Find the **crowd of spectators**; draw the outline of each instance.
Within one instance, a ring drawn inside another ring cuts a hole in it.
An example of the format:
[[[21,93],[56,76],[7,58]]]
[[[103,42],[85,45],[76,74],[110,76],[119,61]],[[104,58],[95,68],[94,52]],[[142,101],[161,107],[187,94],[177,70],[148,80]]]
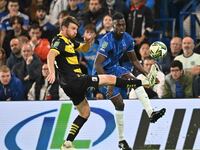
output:
[[[30,0],[0,0],[0,101],[17,100],[58,100],[69,99],[63,92],[57,82],[51,85],[47,82],[48,68],[46,62],[51,42],[54,36],[58,34],[60,25],[63,19],[69,16],[73,16],[78,19],[80,25],[76,39],[78,41],[82,41],[82,35],[84,31],[90,32],[96,37],[89,51],[85,53],[79,53],[79,59],[82,70],[85,74],[92,74],[93,65],[101,38],[107,33],[113,30],[112,23],[112,15],[116,12],[120,12],[124,14],[127,22],[127,27],[126,31],[135,39],[135,51],[138,58],[146,71],[149,72],[153,64],[157,64],[160,68],[158,76],[158,81],[156,85],[152,87],[144,87],[150,98],[200,98],[200,49],[195,49],[195,42],[189,35],[182,38],[177,35],[171,38],[167,54],[164,58],[156,61],[149,57],[149,51],[151,34],[154,29],[154,18],[158,16],[156,0]],[[101,87],[98,89],[88,89],[88,99],[105,99],[107,87]],[[145,81],[146,77],[132,67],[125,54],[120,61],[120,65],[132,71],[135,76]],[[128,98],[133,99],[137,98],[134,93],[134,89],[122,90],[123,98]]]

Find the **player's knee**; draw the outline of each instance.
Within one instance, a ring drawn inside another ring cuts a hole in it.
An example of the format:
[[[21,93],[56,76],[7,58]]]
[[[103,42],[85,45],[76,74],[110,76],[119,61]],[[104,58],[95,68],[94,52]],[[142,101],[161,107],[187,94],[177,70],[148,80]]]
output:
[[[125,106],[123,102],[119,103],[115,105],[115,110],[122,111],[123,111]]]
[[[90,115],[90,111],[84,111],[86,112],[81,112],[80,115],[81,116],[86,119],[88,119]]]
[[[84,104],[80,107],[79,105],[77,108],[79,112],[79,115],[86,119],[88,119],[90,115],[90,108],[88,104],[89,103],[86,103]]]
[[[122,95],[118,95],[118,96],[111,99],[111,100],[115,107],[115,110],[122,111],[123,111],[125,106],[123,102],[123,100],[121,96]]]
[[[123,111],[124,109],[124,104],[123,100],[121,101],[117,100],[119,101],[116,101],[113,103],[115,107],[115,110]]]

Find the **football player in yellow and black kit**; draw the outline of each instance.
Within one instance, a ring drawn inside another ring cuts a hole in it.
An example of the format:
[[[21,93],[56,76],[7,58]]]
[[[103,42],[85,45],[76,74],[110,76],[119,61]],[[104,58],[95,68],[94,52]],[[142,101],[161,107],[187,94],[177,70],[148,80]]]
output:
[[[105,75],[103,74],[95,76],[90,76],[82,74],[79,64],[77,56],[75,51],[81,51],[83,52],[88,50],[94,37],[90,32],[85,32],[83,36],[85,43],[79,43],[74,40],[77,33],[78,26],[79,26],[78,22],[75,18],[70,16],[63,20],[61,26],[60,33],[54,38],[52,42],[50,51],[48,55],[47,60],[49,70],[49,74],[47,78],[50,83],[54,82],[56,77],[55,72],[55,67],[57,71],[59,78],[58,80],[65,93],[69,96],[73,103],[76,107],[79,113],[79,114],[74,120],[66,140],[61,147],[62,150],[67,149],[73,149],[72,143],[77,135],[79,131],[84,124],[87,120],[90,114],[90,109],[89,105],[85,96],[87,88],[92,86],[92,87],[96,88],[100,85],[110,85],[119,87],[132,88],[140,86],[142,84],[140,80],[125,80],[117,77],[113,75]]]

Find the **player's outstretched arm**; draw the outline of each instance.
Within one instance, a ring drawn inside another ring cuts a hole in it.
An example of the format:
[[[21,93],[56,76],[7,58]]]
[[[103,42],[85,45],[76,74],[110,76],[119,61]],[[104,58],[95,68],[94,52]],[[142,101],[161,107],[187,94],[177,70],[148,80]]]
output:
[[[127,54],[130,60],[134,66],[136,68],[142,73],[145,75],[149,74],[144,70],[144,69],[138,60],[134,51],[130,52],[127,53]]]
[[[95,63],[95,68],[98,74],[105,74],[105,72],[102,65],[106,58],[104,58],[106,57],[100,54],[97,54],[97,56],[94,63]]]

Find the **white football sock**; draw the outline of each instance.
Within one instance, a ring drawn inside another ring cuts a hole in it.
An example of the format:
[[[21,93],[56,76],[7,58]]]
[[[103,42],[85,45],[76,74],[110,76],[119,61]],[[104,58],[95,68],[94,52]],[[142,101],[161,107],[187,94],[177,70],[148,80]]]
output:
[[[124,140],[124,116],[123,118],[124,114],[123,116],[123,111],[120,111],[116,110],[115,112],[116,124],[116,125],[118,129],[119,142],[120,141]]]
[[[150,100],[146,92],[147,91],[145,91],[143,86],[141,86],[137,88],[136,87],[135,92],[138,98],[142,103],[142,104],[148,115],[150,117],[153,111],[150,101]]]

